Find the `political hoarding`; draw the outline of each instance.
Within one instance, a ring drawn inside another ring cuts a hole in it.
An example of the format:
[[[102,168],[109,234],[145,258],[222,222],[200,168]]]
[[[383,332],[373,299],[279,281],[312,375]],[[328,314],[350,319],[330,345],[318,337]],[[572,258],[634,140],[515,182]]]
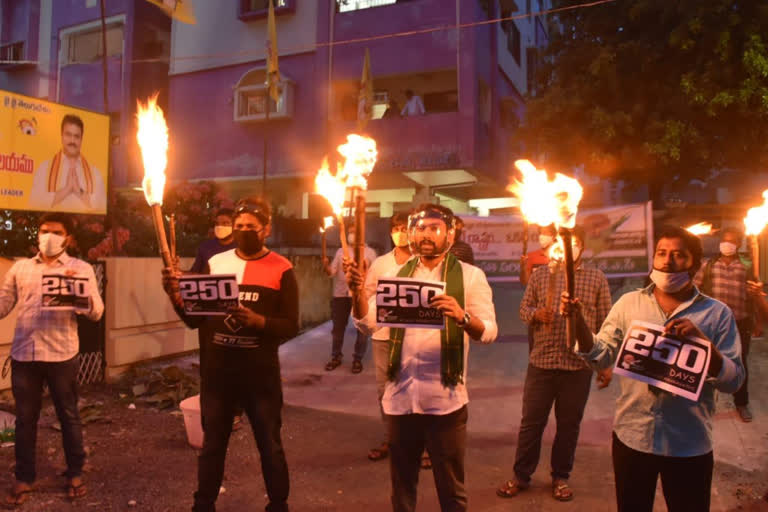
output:
[[[106,214],[107,202],[107,177],[109,153],[109,116],[102,114],[0,90],[0,208],[16,210],[56,211],[86,214]]]
[[[603,271],[607,277],[630,277],[647,275],[652,265],[653,247],[653,228],[651,202],[593,209],[579,210],[576,223],[583,227],[586,233],[585,248],[583,255],[584,261]],[[472,247],[476,265],[486,273],[489,281],[519,281],[520,267],[524,233],[523,222],[521,216],[504,216],[482,217],[462,216],[465,225],[463,238]],[[536,225],[529,228],[529,251],[539,249]]]

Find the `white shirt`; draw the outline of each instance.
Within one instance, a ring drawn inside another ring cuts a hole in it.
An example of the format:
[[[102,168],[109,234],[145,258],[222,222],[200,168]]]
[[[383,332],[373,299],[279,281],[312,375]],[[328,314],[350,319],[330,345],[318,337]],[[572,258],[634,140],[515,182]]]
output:
[[[106,212],[106,187],[100,170],[91,164],[90,168],[93,188],[90,198],[90,206],[86,205],[82,200],[73,194],[69,195],[56,205],[52,207],[55,193],[48,190],[49,169],[54,159],[43,162],[34,174],[33,185],[29,195],[28,207],[32,209],[78,213]],[[66,157],[62,157],[58,185],[59,190],[64,187],[70,163]],[[77,158],[76,169],[77,180],[81,188],[85,188],[86,180],[81,158]]]
[[[441,351],[440,330],[434,329],[406,328],[403,340],[400,369],[396,381],[387,381],[382,403],[383,411],[388,415],[422,414],[443,415],[452,413],[469,402],[466,386],[469,344],[468,335],[464,333],[464,382],[446,388],[441,381]],[[472,317],[481,320],[485,327],[480,339],[483,344],[491,343],[496,339],[498,331],[491,289],[482,270],[474,266],[461,262],[463,277],[465,309]],[[355,319],[356,326],[366,334],[376,330],[376,298],[374,294],[368,301],[368,314],[360,320]],[[419,262],[412,278],[442,281],[442,264],[431,270]],[[394,278],[399,270],[394,268],[391,273],[381,275]]]
[[[375,296],[379,278],[383,276],[395,276],[405,263],[401,264],[397,263],[395,255],[395,249],[379,257],[373,262],[368,270],[364,287],[366,298],[370,300],[371,296]],[[389,339],[389,327],[381,327],[372,334],[372,340],[385,341]]]
[[[343,249],[339,248],[336,253],[334,258],[330,266],[331,274],[333,278],[333,297],[349,297],[350,295],[343,267]],[[376,254],[374,250],[366,245],[364,248],[364,257],[370,267],[376,258]],[[354,250],[352,246],[350,246],[350,254],[353,254]]]
[[[401,111],[401,116],[406,116],[425,115],[425,108],[421,98],[415,95],[410,98],[405,105]]]

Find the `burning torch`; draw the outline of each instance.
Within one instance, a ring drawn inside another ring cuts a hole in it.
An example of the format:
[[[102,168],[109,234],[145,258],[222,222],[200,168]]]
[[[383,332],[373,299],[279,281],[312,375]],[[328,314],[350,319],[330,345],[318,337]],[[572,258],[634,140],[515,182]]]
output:
[[[322,166],[319,170],[315,180],[316,192],[325,197],[338,221],[339,227],[340,240],[343,252],[346,257],[350,257],[346,236],[346,231],[343,214],[343,209],[346,189],[344,184],[339,175],[332,175],[329,170],[327,157],[323,162]],[[325,236],[321,240],[325,242]]]
[[[323,218],[323,224],[320,228],[321,238],[321,260],[324,266],[327,255],[327,249],[326,234],[327,230],[333,225],[333,216],[328,216]]]
[[[697,236],[702,236],[709,235],[713,233],[712,224],[705,222],[701,222],[688,226],[684,229],[690,233]]]
[[[167,164],[168,136],[168,129],[162,111],[157,104],[157,94],[149,98],[145,106],[138,100],[137,111],[138,128],[137,139],[141,152],[145,174],[142,182],[142,186],[146,200],[151,208],[153,223],[157,237],[160,254],[166,267],[175,268],[175,260],[172,256],[166,236],[162,212],[162,206],[164,190],[166,180],[165,171]]]
[[[745,233],[750,241],[754,275],[756,280],[760,282],[759,255],[759,246],[758,237],[765,228],[768,223],[768,190],[765,190],[762,195],[764,200],[762,205],[755,207],[749,209],[744,219],[745,229]]]
[[[354,134],[349,134],[346,143],[338,147],[338,152],[345,158],[341,170],[341,177],[347,188],[351,190],[355,209],[355,261],[358,268],[362,271],[364,266],[365,228],[365,218],[367,178],[372,172],[376,162],[377,156],[376,141],[371,138]]]
[[[559,173],[555,174],[554,179],[550,179],[545,170],[537,169],[529,160],[517,160],[515,166],[523,176],[522,182],[517,180],[508,189],[519,198],[521,211],[526,222],[543,226],[554,224],[561,240],[565,267],[565,278],[566,290],[572,300],[575,296],[574,260],[572,246],[572,229],[574,228],[578,206],[584,192],[578,181]],[[572,317],[566,317],[567,345],[572,346],[575,339],[575,325]]]

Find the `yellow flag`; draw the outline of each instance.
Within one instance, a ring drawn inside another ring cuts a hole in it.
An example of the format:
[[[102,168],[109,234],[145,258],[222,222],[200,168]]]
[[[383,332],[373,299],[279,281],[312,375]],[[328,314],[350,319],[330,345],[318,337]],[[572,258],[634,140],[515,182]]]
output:
[[[374,97],[373,77],[372,79],[369,51],[366,47],[365,54],[358,101],[358,129],[363,130],[372,116],[372,112]]]
[[[150,3],[158,7],[162,10],[169,16],[184,23],[191,24],[196,24],[196,21],[194,13],[190,0],[146,0]]]
[[[269,0],[268,21],[267,59],[267,85],[270,97],[276,102],[279,100],[280,93],[279,89],[280,75],[278,63],[277,42],[277,38],[275,17],[273,1]]]

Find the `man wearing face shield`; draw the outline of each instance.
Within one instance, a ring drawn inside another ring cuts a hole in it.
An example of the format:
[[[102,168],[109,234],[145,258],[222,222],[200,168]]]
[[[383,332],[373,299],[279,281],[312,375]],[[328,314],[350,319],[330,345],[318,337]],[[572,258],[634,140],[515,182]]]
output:
[[[85,454],[83,446],[82,426],[78,408],[78,382],[79,360],[77,356],[79,348],[76,315],[82,315],[93,321],[99,321],[104,309],[93,269],[87,262],[68,256],[66,250],[72,241],[72,221],[68,215],[61,213],[47,213],[40,218],[38,234],[39,253],[32,258],[19,260],[7,271],[0,289],[0,318],[4,318],[16,307],[18,314],[11,348],[12,390],[16,404],[15,473],[16,482],[5,500],[5,505],[14,507],[22,504],[33,489],[36,473],[35,450],[38,421],[42,405],[43,385],[47,384],[61,428],[66,464],[67,494],[70,499],[80,498],[87,493],[82,477]],[[42,295],[44,275],[52,274],[86,278],[90,304],[88,310],[42,310]]]
[[[727,227],[721,230],[720,254],[716,257],[705,261],[695,277],[694,282],[701,292],[726,304],[733,312],[740,334],[742,358],[745,371],[745,381],[733,396],[737,412],[743,422],[751,422],[753,418],[749,407],[748,384],[748,370],[747,361],[754,322],[753,302],[747,290],[747,281],[752,276],[752,267],[750,262],[742,259],[738,252],[743,236],[739,228]]]
[[[430,456],[441,510],[454,512],[467,510],[467,496],[464,484],[464,460],[468,398],[466,384],[466,369],[470,338],[486,343],[494,342],[498,332],[490,287],[483,272],[476,267],[462,262],[448,252],[455,235],[452,211],[440,205],[424,204],[409,219],[409,243],[416,257],[386,277],[408,277],[446,282],[446,292],[431,299],[429,304],[443,313],[445,324],[442,330],[415,328],[391,328],[389,334],[389,352],[386,384],[382,404],[388,425],[393,511],[408,512],[415,510],[421,455],[425,447]],[[377,332],[376,296],[367,297],[364,287],[365,275],[354,265],[349,265],[347,275],[354,299],[353,314],[358,328],[367,332]]]
[[[543,433],[554,405],[556,430],[551,457],[552,496],[559,501],[570,501],[575,496],[568,483],[573,466],[581,422],[590,391],[592,372],[584,361],[573,353],[567,342],[565,318],[556,314],[552,307],[566,286],[564,264],[558,264],[553,275],[545,265],[534,270],[520,305],[520,318],[532,329],[533,339],[525,381],[522,404],[522,413],[514,465],[514,477],[497,489],[497,496],[511,498],[530,487],[531,478],[539,462]],[[596,332],[611,308],[611,295],[607,279],[600,270],[583,265],[581,257],[584,245],[584,231],[577,227],[573,232],[573,246],[575,291],[586,306],[586,323],[591,332]],[[550,285],[554,278],[554,290]]]
[[[231,310],[229,316],[192,317],[185,315],[178,285],[179,272],[167,268],[163,270],[163,284],[179,317],[191,328],[203,326],[211,332],[210,343],[200,355],[208,360],[201,362],[201,411],[204,434],[203,448],[198,458],[198,486],[195,494],[193,512],[213,512],[223,478],[225,457],[236,408],[241,407],[248,416],[260,455],[262,472],[269,501],[266,511],[288,511],[289,475],[280,435],[281,424],[282,390],[278,352],[280,344],[297,334],[299,326],[297,282],[291,263],[265,246],[265,241],[271,232],[271,214],[269,204],[257,197],[237,202],[233,217],[233,234],[237,248],[215,255],[208,260],[208,268],[211,275],[236,274],[239,288],[239,305]]]
[[[412,258],[412,253],[408,238],[408,213],[397,213],[390,218],[390,233],[394,248],[389,252],[375,259],[367,271],[365,283],[365,298],[369,299],[375,296],[378,281],[381,276],[390,276],[396,274],[405,263]],[[379,405],[381,404],[387,379],[387,371],[389,351],[389,327],[383,327],[372,334],[372,348]],[[381,460],[389,456],[389,443],[385,441],[369,451],[368,458],[373,461]],[[382,418],[386,427],[386,421],[382,408]]]
[[[585,322],[579,297],[570,298],[564,293],[561,302],[561,313],[575,316],[577,342],[575,350],[593,369],[606,368],[612,365],[631,322],[637,320],[665,326],[666,332],[706,339],[712,343],[712,353],[708,374],[698,401],[687,400],[634,379],[620,377],[621,392],[617,401],[614,422],[612,451],[618,511],[652,511],[657,483],[660,474],[667,507],[672,512],[709,511],[713,467],[712,436],[712,420],[715,410],[716,390],[730,394],[739,389],[744,379],[738,329],[732,312],[725,304],[701,294],[692,281],[701,264],[702,248],[699,238],[678,227],[662,230],[656,244],[650,285],[646,288],[627,293],[617,301],[597,334],[593,334]]]

